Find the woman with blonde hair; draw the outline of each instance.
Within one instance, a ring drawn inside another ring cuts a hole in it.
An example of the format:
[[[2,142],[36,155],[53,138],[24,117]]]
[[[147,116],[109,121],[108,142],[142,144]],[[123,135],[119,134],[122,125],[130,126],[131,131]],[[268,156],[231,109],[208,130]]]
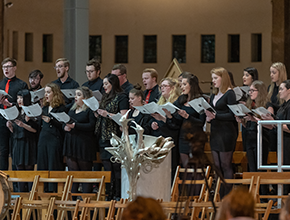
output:
[[[38,146],[37,167],[38,170],[64,170],[63,157],[63,137],[62,124],[55,119],[50,115],[50,112],[57,113],[65,111],[65,103],[63,98],[63,94],[61,93],[60,89],[55,83],[50,83],[45,86],[45,96],[43,100],[43,113],[41,123],[41,130],[39,136]],[[56,191],[56,185],[52,186],[50,183],[49,187],[49,191]]]
[[[279,91],[279,87],[282,82],[286,80],[287,80],[287,75],[286,68],[284,64],[280,62],[276,62],[271,65],[270,70],[271,83],[268,88],[268,97],[270,101],[270,110],[275,116],[279,108],[283,103],[283,99],[280,98]],[[271,131],[270,130],[269,136],[270,134],[270,150],[275,152],[276,150],[277,152],[277,137],[275,132]]]
[[[96,145],[91,143],[96,143],[96,139],[94,133],[96,121],[93,111],[84,104],[83,100],[92,97],[92,91],[87,87],[83,86],[78,88],[75,92],[75,103],[67,114],[75,121],[72,123],[68,123],[64,126],[65,134],[63,155],[66,157],[66,161],[69,171],[92,171],[93,162],[96,158]],[[92,192],[92,184],[83,184],[83,192],[87,193]],[[72,192],[76,193],[78,188],[78,184],[73,184]]]
[[[210,98],[210,105],[215,109],[215,113],[206,110],[207,121],[211,123],[211,127],[210,144],[213,158],[215,166],[222,172],[224,178],[228,179],[232,179],[233,177],[232,159],[234,150],[236,145],[236,141],[238,134],[238,124],[233,114],[227,106],[230,105],[237,104],[236,97],[231,84],[230,78],[226,69],[221,67],[219,67],[211,70],[212,81],[214,86],[214,91]],[[224,193],[226,194],[226,190]]]
[[[160,83],[161,96],[158,102],[157,103],[158,105],[162,105],[168,102],[170,102],[172,103],[177,100],[177,99],[180,95],[179,83],[178,80],[170,77],[165,77],[167,78],[162,79]]]

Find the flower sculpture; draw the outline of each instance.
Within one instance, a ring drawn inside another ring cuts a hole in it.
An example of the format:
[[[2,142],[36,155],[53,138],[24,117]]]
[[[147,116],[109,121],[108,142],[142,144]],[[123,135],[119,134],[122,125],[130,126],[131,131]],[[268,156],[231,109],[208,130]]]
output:
[[[139,125],[132,119],[127,119],[128,111],[120,120],[123,132],[121,139],[113,133],[110,142],[113,147],[104,148],[112,154],[111,161],[114,162],[121,163],[121,168],[125,168],[128,176],[129,184],[129,191],[127,192],[130,200],[134,200],[136,196],[137,186],[137,182],[140,176],[140,167],[145,173],[149,173],[153,168],[157,168],[159,164],[163,162],[167,155],[174,146],[174,142],[173,142],[171,137],[165,138],[161,136],[157,137],[147,135],[143,135],[144,129]],[[130,126],[135,130],[138,135],[129,135],[128,128],[128,122],[130,121],[136,126]]]

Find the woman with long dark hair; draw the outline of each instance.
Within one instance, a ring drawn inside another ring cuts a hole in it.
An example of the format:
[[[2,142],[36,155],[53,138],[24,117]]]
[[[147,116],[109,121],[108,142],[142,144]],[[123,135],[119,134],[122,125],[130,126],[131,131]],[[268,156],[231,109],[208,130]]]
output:
[[[116,196],[116,197],[120,198],[121,194],[121,169],[119,163],[111,163],[110,159],[112,155],[104,149],[107,147],[111,147],[110,140],[113,133],[119,136],[121,135],[121,131],[119,125],[110,118],[117,113],[125,114],[129,108],[129,104],[127,95],[123,91],[120,86],[118,76],[109,73],[103,80],[103,85],[105,92],[100,103],[100,107],[97,111],[98,115],[97,114],[96,131],[99,142],[100,157],[104,166],[105,171],[112,171],[111,176],[111,194]]]
[[[205,117],[206,118],[205,114],[200,114],[193,109],[193,108],[187,103],[196,98],[202,97],[203,93],[199,86],[198,78],[194,75],[188,72],[184,72],[182,75],[182,84],[181,86],[182,94],[173,104],[177,106],[180,110],[175,113],[172,116],[169,111],[165,110],[167,118],[167,125],[173,129],[176,128],[180,128],[179,135],[178,144],[181,162],[184,167],[186,166],[189,158],[190,151],[190,147],[188,142],[185,137],[187,132],[183,125],[185,123],[192,123],[195,127],[199,127],[202,131],[205,121]]]

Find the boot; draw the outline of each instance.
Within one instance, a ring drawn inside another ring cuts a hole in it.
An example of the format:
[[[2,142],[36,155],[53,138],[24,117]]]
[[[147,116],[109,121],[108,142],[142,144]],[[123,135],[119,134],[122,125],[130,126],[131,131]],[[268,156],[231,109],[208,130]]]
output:
[[[104,200],[109,201],[111,201],[113,198],[113,186],[112,182],[110,183],[106,183],[105,186],[106,184],[106,189],[105,193],[106,195],[106,199]]]

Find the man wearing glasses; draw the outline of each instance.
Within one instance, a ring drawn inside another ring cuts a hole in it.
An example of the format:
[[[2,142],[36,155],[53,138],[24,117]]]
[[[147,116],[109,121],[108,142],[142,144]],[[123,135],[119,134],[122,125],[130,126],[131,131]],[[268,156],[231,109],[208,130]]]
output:
[[[54,70],[55,68],[58,79],[52,82],[53,83],[57,84],[60,88],[61,90],[64,89],[75,89],[79,87],[79,84],[68,75],[68,73],[70,65],[69,60],[65,58],[60,58],[56,60]],[[73,100],[69,100],[67,97],[63,97],[65,98],[65,102],[66,104],[70,104],[72,101]]]
[[[100,77],[101,71],[101,67],[100,63],[96,60],[94,59],[92,59],[88,61],[86,65],[86,70],[85,72],[88,79],[89,80],[82,85],[87,87],[91,90],[93,91],[98,90],[102,93],[104,92],[103,84],[103,80]]]
[[[11,106],[16,104],[17,100],[17,94],[20,90],[27,89],[29,89],[28,88],[27,84],[23,81],[17,78],[16,75],[17,63],[15,59],[9,58],[5,58],[1,63],[4,76],[4,77],[0,82],[0,89],[3,90],[11,96],[7,98],[3,96],[0,97],[0,107],[1,109],[5,109],[11,107]],[[9,130],[6,126],[6,124],[7,120],[0,115],[0,170],[8,170],[9,143],[10,134],[11,134]]]
[[[133,85],[128,81],[127,76],[127,72],[126,67],[122,64],[115,64],[112,69],[111,74],[118,76],[121,88],[122,88],[125,93],[129,96],[129,92],[133,89]]]

